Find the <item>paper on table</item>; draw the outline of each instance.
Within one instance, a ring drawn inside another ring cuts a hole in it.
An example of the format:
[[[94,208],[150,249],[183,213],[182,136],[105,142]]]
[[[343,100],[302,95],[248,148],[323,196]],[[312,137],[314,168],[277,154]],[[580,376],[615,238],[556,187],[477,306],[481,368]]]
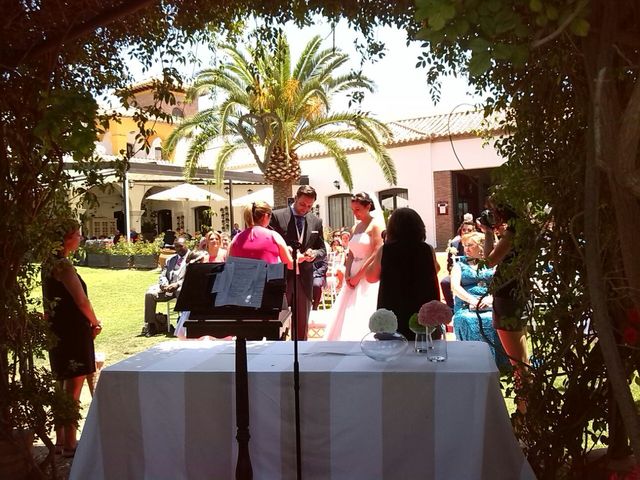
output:
[[[267,263],[261,260],[248,259],[235,257],[228,258],[223,271],[217,275],[212,289],[212,293],[216,293],[215,307],[227,305],[244,306],[258,308],[261,306],[267,272]]]

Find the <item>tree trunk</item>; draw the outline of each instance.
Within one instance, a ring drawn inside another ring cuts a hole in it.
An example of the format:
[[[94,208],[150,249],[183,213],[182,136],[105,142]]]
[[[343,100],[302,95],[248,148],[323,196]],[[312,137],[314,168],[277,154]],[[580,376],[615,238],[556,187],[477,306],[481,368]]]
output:
[[[598,27],[599,35],[594,42],[587,42],[583,50],[587,77],[590,83],[590,111],[585,180],[585,207],[584,211],[585,255],[588,288],[592,306],[592,316],[609,381],[636,459],[640,460],[640,423],[634,401],[627,380],[627,376],[615,338],[610,312],[605,279],[609,273],[603,264],[600,239],[602,226],[600,222],[601,205],[610,201],[613,203],[617,222],[616,229],[621,232],[636,224],[628,215],[638,212],[627,204],[616,191],[622,187],[611,182],[611,198],[600,199],[605,183],[599,180],[600,173],[607,163],[609,169],[615,171],[617,163],[621,161],[616,154],[619,149],[616,132],[620,131],[620,123],[623,118],[618,100],[625,100],[616,87],[617,83],[613,69],[614,63],[613,37],[619,20],[617,11],[601,1],[593,10],[592,27]],[[628,271],[625,264],[624,275],[628,286],[635,284],[635,267]],[[620,235],[617,247],[620,252],[625,248],[635,251],[633,244],[627,246],[624,235]],[[608,162],[603,161],[605,153],[609,155]]]
[[[274,201],[274,209],[287,207],[288,203],[288,199],[293,196],[292,185],[293,187],[293,180],[287,181],[273,181]]]

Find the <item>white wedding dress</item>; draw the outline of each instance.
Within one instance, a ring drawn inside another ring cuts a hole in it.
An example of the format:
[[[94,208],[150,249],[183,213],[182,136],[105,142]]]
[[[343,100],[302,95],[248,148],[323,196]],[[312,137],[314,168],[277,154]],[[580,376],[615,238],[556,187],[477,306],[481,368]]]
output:
[[[377,310],[377,302],[379,282],[370,283],[363,277],[354,289],[350,287],[345,282],[332,309],[335,313],[326,330],[325,339],[329,340],[360,341],[369,331],[369,318]],[[351,268],[351,276],[357,274],[366,260],[372,255],[374,246],[369,235],[365,232],[354,234],[349,243],[349,250],[354,256]]]

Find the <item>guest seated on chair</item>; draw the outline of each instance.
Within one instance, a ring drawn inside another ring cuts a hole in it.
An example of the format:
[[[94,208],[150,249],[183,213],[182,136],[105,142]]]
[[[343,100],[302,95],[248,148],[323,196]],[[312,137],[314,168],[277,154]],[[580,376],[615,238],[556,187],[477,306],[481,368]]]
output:
[[[461,241],[466,255],[462,257],[454,264],[451,274],[451,286],[454,297],[454,315],[453,320],[456,339],[463,341],[483,341],[488,343],[498,367],[508,367],[508,362],[496,331],[492,325],[492,297],[487,294],[489,285],[493,278],[495,269],[478,265],[478,260],[483,259],[484,243],[484,234],[477,232],[463,234]],[[482,332],[480,328],[480,321],[482,325]]]
[[[223,239],[222,235],[215,231],[209,231],[205,237],[205,243],[207,255],[205,261],[209,263],[219,262],[225,262],[228,254],[226,249],[222,248]]]
[[[462,235],[476,231],[475,225],[471,220],[470,222],[464,221],[459,227],[457,231],[457,236],[450,240],[447,250],[448,255],[447,260],[447,267],[449,275],[442,278],[440,282],[441,289],[445,300],[450,309],[454,307],[454,303],[451,285],[451,279],[450,275],[454,262],[454,257],[460,257],[465,255],[461,239]]]
[[[317,310],[322,297],[323,289],[326,284],[326,278],[328,266],[326,255],[325,256],[317,257],[313,263],[313,289],[312,310]]]
[[[333,282],[336,294],[341,290],[344,279],[346,254],[343,249],[340,238],[335,238],[331,243],[329,252],[327,256],[327,264],[328,266],[326,275],[327,279],[327,283]]]
[[[161,273],[158,284],[150,286],[145,295],[145,310],[144,315],[145,321],[145,325],[143,329],[143,334],[147,336],[152,336],[158,333],[162,326],[158,322],[156,318],[156,304],[159,302],[167,301],[178,296],[181,288],[187,263],[185,260],[189,250],[186,245],[186,241],[185,237],[178,237],[174,244],[176,254],[170,257],[167,261]]]
[[[192,264],[199,263],[205,263],[208,258],[208,253],[204,250],[199,249],[197,250],[193,250],[188,253],[185,258],[186,258],[185,262],[187,266]],[[190,311],[181,311],[179,317],[178,321],[175,328],[174,335],[182,340],[186,340],[186,330],[184,326],[185,321],[189,318]]]

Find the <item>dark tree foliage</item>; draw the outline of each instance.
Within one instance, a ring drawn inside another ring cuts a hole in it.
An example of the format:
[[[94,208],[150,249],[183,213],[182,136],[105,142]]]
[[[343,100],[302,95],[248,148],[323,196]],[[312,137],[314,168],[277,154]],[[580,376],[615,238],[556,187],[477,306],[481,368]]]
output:
[[[52,379],[46,370],[37,367],[49,341],[47,323],[29,294],[39,281],[38,266],[61,240],[60,224],[77,213],[70,210],[71,197],[85,193],[91,185],[101,184],[100,159],[93,156],[94,142],[110,120],[117,120],[116,113],[100,111],[95,99],[111,91],[119,91],[123,106],[136,108],[126,88],[132,80],[127,69],[128,58],[135,58],[148,68],[159,57],[167,62],[162,78],[155,82],[155,105],[137,111],[135,115],[143,148],[153,118],[168,119],[160,108],[161,103],[175,102],[170,90],[183,82],[175,66],[190,62],[185,47],[195,42],[207,43],[220,32],[236,32],[238,24],[250,16],[262,17],[275,24],[290,20],[309,25],[315,13],[336,21],[344,17],[367,35],[374,24],[410,25],[414,6],[408,1],[365,0],[350,2],[328,1],[251,1],[243,0],[203,1],[104,0],[34,1],[0,0],[1,23],[0,37],[0,206],[4,219],[0,237],[3,267],[0,271],[0,440],[22,447],[11,435],[18,428],[32,428],[52,451],[42,465],[30,465],[33,477],[55,475],[52,444],[47,435],[52,425],[52,410],[64,408],[54,390]],[[65,157],[76,160],[74,176],[86,177],[84,184],[72,183],[70,173],[64,169]],[[127,167],[126,152],[122,152],[122,160],[114,166],[121,174]],[[379,50],[379,43],[372,42],[372,54]]]
[[[525,443],[527,456],[540,478],[585,477],[586,454],[599,442],[608,446],[609,459],[628,456],[629,444],[639,459],[640,441],[638,417],[629,386],[637,377],[640,322],[640,262],[634,254],[640,211],[640,162],[637,145],[640,138],[640,84],[637,80],[640,63],[640,6],[636,1],[472,0],[418,0],[416,17],[423,22],[418,37],[426,42],[420,64],[428,68],[428,78],[434,82],[443,73],[467,73],[478,92],[489,92],[486,113],[502,112],[505,135],[496,142],[497,148],[509,161],[499,171],[497,197],[518,211],[516,247],[519,260],[511,273],[519,278],[528,310],[532,346],[531,379],[517,393],[529,399],[527,415],[514,418],[520,439]]]

